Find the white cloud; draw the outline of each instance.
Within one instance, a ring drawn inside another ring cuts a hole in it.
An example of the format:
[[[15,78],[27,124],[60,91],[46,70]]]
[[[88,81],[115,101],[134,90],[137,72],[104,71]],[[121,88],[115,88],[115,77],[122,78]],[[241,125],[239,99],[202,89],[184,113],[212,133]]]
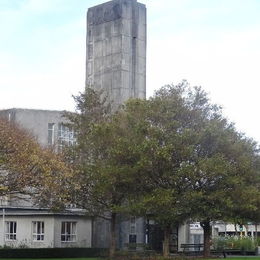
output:
[[[183,79],[187,79],[192,85],[200,85],[209,92],[213,102],[223,105],[225,113],[231,120],[236,122],[239,128],[250,136],[255,137],[260,143],[260,125],[256,120],[259,110],[260,82],[258,69],[260,64],[260,22],[257,10],[253,10],[254,4],[258,1],[230,0],[218,0],[214,1],[202,0],[139,0],[147,5],[148,17],[147,88],[148,95],[152,95],[153,91],[165,84],[179,82]],[[84,89],[85,65],[85,14],[87,7],[104,2],[91,0],[26,0],[16,8],[0,9],[0,28],[2,37],[0,43],[0,108],[17,107],[22,107],[52,109],[73,109],[74,104],[71,95],[76,94]],[[75,6],[82,9],[82,16],[71,17],[71,12]]]
[[[29,108],[56,109],[68,109],[72,110],[74,107],[73,101],[71,97],[72,94],[77,94],[79,91],[84,89],[84,61],[81,57],[70,55],[63,58],[67,60],[55,61],[51,70],[41,71],[33,70],[26,68],[21,68],[19,73],[18,67],[11,74],[10,70],[8,74],[1,75],[0,86],[1,84],[0,108],[16,107]]]
[[[183,79],[187,79],[192,85],[201,85],[210,95],[212,102],[217,103],[223,106],[225,115],[232,121],[236,122],[238,129],[260,141],[260,126],[255,119],[259,111],[260,81],[258,69],[260,64],[260,31],[257,26],[249,30],[230,33],[226,32],[220,33],[214,33],[203,36],[203,32],[199,35],[192,31],[178,34],[172,34],[164,38],[152,38],[148,43],[148,61],[147,78],[148,95],[152,94],[154,90],[165,84],[173,83],[176,84]]]

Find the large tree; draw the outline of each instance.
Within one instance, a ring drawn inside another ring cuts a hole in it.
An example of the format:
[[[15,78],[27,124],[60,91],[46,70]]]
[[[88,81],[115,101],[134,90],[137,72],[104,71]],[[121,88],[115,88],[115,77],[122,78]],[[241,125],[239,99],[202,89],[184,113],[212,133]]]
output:
[[[110,257],[115,253],[115,227],[116,215],[121,212],[143,216],[149,214],[163,227],[165,235],[164,244],[164,255],[169,255],[169,239],[171,226],[184,221],[188,215],[187,210],[183,207],[185,199],[186,183],[182,181],[185,179],[185,172],[190,168],[188,164],[192,142],[192,136],[189,117],[189,109],[185,108],[186,103],[180,96],[188,93],[183,83],[172,90],[174,92],[167,98],[158,97],[154,100],[130,100],[116,113],[112,115],[109,108],[99,95],[90,89],[76,98],[78,106],[78,113],[66,114],[77,134],[77,145],[68,151],[73,156],[69,158],[76,166],[75,177],[78,189],[75,193],[75,203],[97,216],[110,219],[111,225],[111,238]]]
[[[256,217],[259,210],[259,157],[257,144],[238,132],[233,125],[224,118],[220,107],[211,103],[206,93],[200,88],[190,88],[185,81],[176,86],[166,86],[157,91],[154,96],[147,101],[129,101],[122,112],[130,123],[126,124],[129,130],[132,126],[139,130],[138,136],[143,136],[136,144],[132,138],[129,147],[135,150],[135,154],[139,153],[138,158],[139,171],[142,176],[139,182],[140,187],[136,202],[131,204],[136,210],[153,216],[164,229],[164,256],[169,255],[169,231],[172,225],[183,221],[189,217],[200,221],[204,231],[204,256],[208,257],[210,253],[210,223],[215,220],[237,218],[245,219],[244,215]]]
[[[128,129],[134,128],[138,132],[138,136],[142,136],[137,143],[132,139],[128,146],[138,154],[137,166],[139,164],[140,179],[138,184],[139,190],[131,201],[130,210],[134,210],[135,214],[148,215],[154,219],[163,228],[164,232],[163,255],[169,256],[169,244],[170,232],[173,226],[180,224],[187,220],[191,213],[190,207],[187,202],[191,185],[189,176],[193,173],[194,164],[192,160],[193,155],[196,148],[198,132],[202,127],[206,108],[212,115],[216,113],[216,106],[211,106],[205,98],[205,93],[198,88],[190,89],[185,81],[177,86],[167,86],[160,89],[153,97],[146,101],[132,100],[127,103],[124,110],[120,113],[125,116],[124,118]]]
[[[171,85],[161,88],[150,100],[130,100],[116,112],[112,114],[109,104],[90,88],[76,98],[77,104],[77,113],[66,114],[77,134],[77,143],[69,152],[69,160],[75,168],[74,175],[74,192],[71,196],[77,204],[97,216],[101,216],[110,220],[111,226],[111,237],[110,256],[114,256],[115,248],[115,224],[117,214],[121,212],[132,214],[152,216],[164,228],[164,256],[169,255],[169,233],[173,224],[180,223],[189,217],[200,221],[204,231],[204,255],[208,256],[210,252],[210,221],[224,219],[230,217],[231,213],[240,216],[241,212],[235,213],[236,208],[233,194],[246,187],[255,187],[257,172],[256,162],[258,157],[255,144],[237,132],[233,125],[228,122],[222,115],[221,108],[210,103],[207,94],[200,88],[191,88],[185,81],[176,86]],[[253,201],[248,210],[254,206]]]

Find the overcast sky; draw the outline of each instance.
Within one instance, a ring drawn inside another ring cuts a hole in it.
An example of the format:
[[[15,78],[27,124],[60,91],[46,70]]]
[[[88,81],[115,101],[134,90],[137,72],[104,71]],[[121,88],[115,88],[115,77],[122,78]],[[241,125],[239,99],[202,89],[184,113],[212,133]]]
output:
[[[199,85],[208,92],[213,102],[223,106],[225,115],[232,121],[236,123],[237,128],[248,136],[260,142],[260,124],[259,120],[260,98],[260,0],[139,0],[146,5],[148,17],[147,72],[147,96],[152,95],[154,90],[166,84],[172,83],[177,84],[183,79],[188,80],[191,85]],[[85,70],[85,45],[86,23],[85,19],[87,8],[106,1],[100,0],[0,0],[0,109],[13,108],[29,108],[59,110],[74,110],[72,95],[84,90]]]

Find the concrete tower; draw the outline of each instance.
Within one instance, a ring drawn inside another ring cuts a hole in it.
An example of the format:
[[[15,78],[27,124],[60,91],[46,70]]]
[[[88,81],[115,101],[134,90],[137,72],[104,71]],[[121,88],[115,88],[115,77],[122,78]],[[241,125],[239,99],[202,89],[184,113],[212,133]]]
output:
[[[87,35],[86,74],[86,86],[92,87],[96,90],[104,90],[112,104],[113,107],[116,108],[125,101],[130,98],[146,98],[146,9],[145,5],[139,3],[135,0],[114,0],[109,2],[89,8],[87,15]]]

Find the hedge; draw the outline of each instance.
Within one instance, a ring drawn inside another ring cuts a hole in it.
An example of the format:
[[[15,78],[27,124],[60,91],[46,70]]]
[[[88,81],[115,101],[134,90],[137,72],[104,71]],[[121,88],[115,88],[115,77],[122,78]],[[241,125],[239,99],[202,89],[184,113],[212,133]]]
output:
[[[2,248],[4,249],[0,249],[0,258],[69,258],[90,257],[99,257],[106,256],[108,252],[108,250],[103,248],[102,249],[98,248],[18,248],[8,249]]]

